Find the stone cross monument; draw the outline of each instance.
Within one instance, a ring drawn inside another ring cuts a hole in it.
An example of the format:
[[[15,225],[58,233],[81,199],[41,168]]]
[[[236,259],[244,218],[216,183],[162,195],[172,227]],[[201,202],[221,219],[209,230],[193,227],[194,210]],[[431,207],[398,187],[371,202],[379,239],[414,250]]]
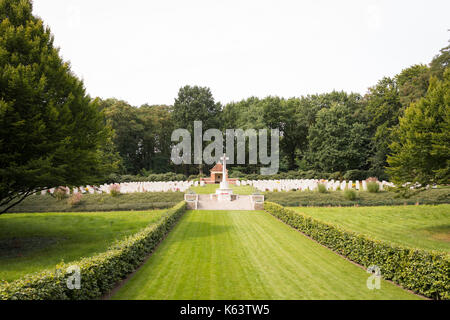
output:
[[[222,176],[222,182],[220,184],[220,189],[228,189],[228,183],[226,177],[227,172],[226,169],[226,161],[230,159],[227,156],[226,158],[226,154],[224,154],[224,156],[219,159],[222,160],[223,173]]]
[[[233,193],[232,189],[229,188],[226,176],[226,161],[230,159],[228,158],[225,153],[224,156],[219,159],[222,160],[223,173],[222,177],[222,181],[220,184],[220,188],[216,189],[216,194],[218,198],[219,201],[231,201],[231,197]]]

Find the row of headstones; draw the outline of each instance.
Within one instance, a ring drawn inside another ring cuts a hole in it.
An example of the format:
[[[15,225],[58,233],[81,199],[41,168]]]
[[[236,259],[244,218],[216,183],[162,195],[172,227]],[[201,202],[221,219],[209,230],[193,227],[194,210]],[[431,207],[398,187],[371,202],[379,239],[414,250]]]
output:
[[[296,190],[303,191],[308,190],[312,191],[317,190],[319,183],[325,186],[327,190],[332,191],[351,189],[367,191],[367,180],[359,181],[360,180],[352,181],[353,180],[347,181],[308,179],[300,179],[296,180],[292,180],[251,180],[238,182],[237,185],[249,185],[254,187],[260,191],[266,191],[273,192],[274,190],[281,191],[287,191]],[[387,186],[393,187],[395,184],[385,181],[377,181],[382,192]]]
[[[171,191],[176,192],[176,191],[185,192],[192,186],[193,182],[187,181],[172,181],[170,182],[131,182],[115,184],[105,184],[98,186],[85,186],[75,187],[71,189],[67,187],[58,187],[66,190],[66,194],[75,194],[80,193],[85,194],[110,193],[112,187],[118,185],[118,189],[122,193],[150,192],[167,192]],[[51,189],[41,191],[42,196],[48,193],[53,194],[56,190],[56,188],[49,188]]]
[[[205,182],[203,181],[196,181],[192,184],[196,187],[201,186],[201,187],[205,186]]]

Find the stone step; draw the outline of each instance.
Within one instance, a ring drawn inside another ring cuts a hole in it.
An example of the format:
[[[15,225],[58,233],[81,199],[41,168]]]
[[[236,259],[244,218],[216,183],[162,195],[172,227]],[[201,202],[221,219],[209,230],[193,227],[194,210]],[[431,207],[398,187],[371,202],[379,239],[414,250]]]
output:
[[[238,200],[229,201],[225,201],[211,200],[209,195],[199,195],[198,207],[196,208],[199,210],[254,210],[253,206],[250,199],[250,196],[238,196]]]

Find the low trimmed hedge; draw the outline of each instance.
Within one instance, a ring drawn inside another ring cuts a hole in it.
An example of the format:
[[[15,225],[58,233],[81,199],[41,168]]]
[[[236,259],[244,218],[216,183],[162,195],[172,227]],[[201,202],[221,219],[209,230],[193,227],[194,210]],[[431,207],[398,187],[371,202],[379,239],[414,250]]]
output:
[[[271,202],[265,202],[264,209],[277,218],[314,239],[321,244],[357,263],[367,268],[373,265],[379,266],[383,277],[415,292],[434,299],[450,299],[450,260],[449,255],[445,253],[402,247],[383,241],[375,240],[368,237],[316,219],[302,213],[298,213]]]
[[[111,246],[106,252],[68,264],[59,264],[54,271],[46,271],[26,276],[21,279],[11,282],[4,282],[0,284],[0,300],[80,300],[95,299],[106,293],[114,287],[117,282],[124,278],[138,267],[172,228],[186,210],[186,204],[184,200],[165,213],[158,223],[147,227],[141,231]],[[81,273],[81,289],[70,290],[67,285],[67,278],[73,274],[66,271],[71,266],[79,266]]]

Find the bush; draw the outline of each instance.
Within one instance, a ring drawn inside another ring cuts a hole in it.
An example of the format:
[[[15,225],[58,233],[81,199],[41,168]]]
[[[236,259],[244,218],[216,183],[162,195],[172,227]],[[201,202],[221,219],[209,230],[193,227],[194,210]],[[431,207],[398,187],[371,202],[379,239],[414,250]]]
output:
[[[111,185],[109,189],[110,189],[110,193],[112,197],[116,197],[120,195],[121,191],[120,193],[120,185],[118,184],[115,184]]]
[[[342,180],[342,176],[341,172],[335,172],[329,175],[329,177],[330,180],[336,180],[334,181],[340,180],[338,181]]]
[[[433,299],[450,299],[450,259],[448,254],[444,253],[402,247],[383,241],[375,240],[368,237],[319,220],[303,214],[292,211],[274,203],[266,202],[264,206],[266,211],[294,228],[299,230],[326,247],[367,268],[372,265],[380,267],[382,276],[406,288]]]
[[[325,185],[320,183],[319,182],[318,187],[317,189],[319,193],[327,193],[327,190]]]
[[[60,187],[57,187],[53,193],[54,197],[58,200],[62,200],[67,197],[67,192],[66,188]]]
[[[363,170],[349,170],[343,175],[344,180],[354,180],[352,181],[359,180],[363,180],[367,178],[368,176],[368,172]]]
[[[367,185],[367,191],[371,193],[375,193],[379,192],[380,187],[378,183],[376,182],[368,182]]]
[[[357,197],[356,192],[355,190],[351,189],[348,189],[344,190],[344,195],[345,199],[352,201],[356,200]]]
[[[82,199],[82,194],[80,193],[75,193],[77,194],[72,194],[72,196],[67,200],[68,204],[72,207],[80,204]]]
[[[186,203],[183,201],[165,213],[161,220],[155,225],[150,225],[139,232],[111,246],[106,252],[68,264],[59,264],[54,271],[47,271],[26,276],[21,279],[11,282],[3,282],[0,286],[0,300],[79,300],[96,299],[113,288],[115,284],[137,268],[172,228],[186,210]],[[67,288],[67,279],[74,273],[67,271],[70,266],[79,266],[81,273],[81,288],[77,290],[71,290]]]

